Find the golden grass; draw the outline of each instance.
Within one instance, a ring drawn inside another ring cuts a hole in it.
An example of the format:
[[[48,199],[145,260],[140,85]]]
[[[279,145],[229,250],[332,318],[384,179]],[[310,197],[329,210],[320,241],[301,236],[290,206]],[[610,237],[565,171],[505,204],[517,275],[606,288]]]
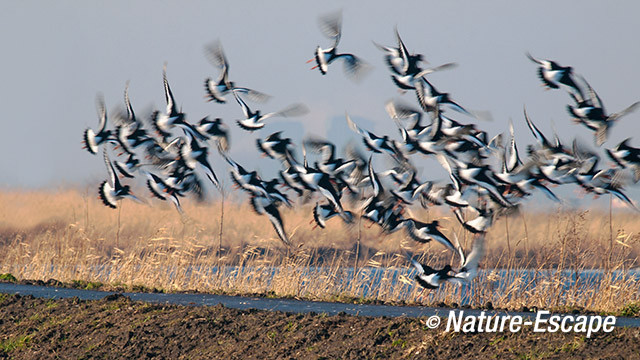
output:
[[[93,192],[69,191],[52,192],[0,191],[0,273],[11,273],[19,279],[74,281],[96,281],[108,284],[138,285],[174,291],[190,290],[233,293],[260,293],[316,299],[365,298],[369,300],[439,303],[467,302],[477,306],[490,302],[496,307],[515,309],[526,307],[550,308],[579,307],[596,311],[617,311],[625,304],[639,299],[640,285],[628,270],[638,266],[640,230],[639,215],[627,212],[615,212],[610,233],[608,212],[558,210],[547,213],[526,212],[498,220],[487,235],[487,254],[480,264],[484,271],[469,289],[448,285],[437,291],[423,291],[408,277],[409,265],[400,248],[408,248],[423,262],[435,266],[458,261],[456,256],[438,244],[418,244],[406,238],[403,231],[384,237],[377,226],[369,228],[363,221],[360,245],[357,246],[358,226],[346,227],[337,219],[331,219],[326,229],[312,229],[311,205],[282,210],[286,228],[294,246],[289,250],[278,240],[267,218],[254,214],[247,204],[230,198],[225,204],[222,252],[218,252],[221,203],[197,204],[186,202],[185,209],[186,217],[182,217],[168,203],[154,202],[149,206],[125,200],[118,211],[102,205]],[[413,212],[421,220],[440,219],[447,235],[457,234],[466,249],[470,249],[471,237],[464,232],[450,213],[439,210]],[[591,280],[581,276],[579,281],[567,286],[570,276],[592,268],[610,270]],[[520,269],[532,269],[530,278],[514,275]]]

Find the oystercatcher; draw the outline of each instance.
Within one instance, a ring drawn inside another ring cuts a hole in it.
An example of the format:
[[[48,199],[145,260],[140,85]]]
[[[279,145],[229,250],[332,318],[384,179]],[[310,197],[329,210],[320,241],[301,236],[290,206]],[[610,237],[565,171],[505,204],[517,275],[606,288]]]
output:
[[[262,215],[266,214],[273,226],[277,234],[280,239],[285,245],[290,246],[291,244],[284,229],[283,220],[274,202],[267,198],[253,195],[250,200],[252,207],[257,214]]]
[[[282,130],[277,132],[273,133],[263,140],[259,138],[255,140],[258,149],[263,155],[273,159],[276,159],[284,161],[288,156],[293,157],[294,144],[290,138],[281,138]]]
[[[189,169],[195,170],[197,164],[200,164],[204,169],[207,176],[212,183],[219,189],[221,188],[219,181],[208,160],[208,148],[205,146],[201,146],[196,139],[195,139],[188,133],[187,139],[180,147],[180,155]]]
[[[471,113],[451,99],[448,93],[441,93],[427,80],[423,76],[422,80],[415,83],[415,88],[418,101],[425,112],[435,112],[441,104],[447,105],[454,110],[465,114],[469,116],[474,117]]]
[[[99,124],[97,133],[91,128],[86,129],[83,135],[83,148],[86,148],[91,154],[97,154],[99,145],[108,141],[115,141],[112,135],[112,131],[107,129],[106,130],[107,122],[107,112],[102,94],[98,94],[96,98],[96,102],[99,118]]]
[[[453,276],[448,273],[452,272],[452,265],[446,264],[441,270],[437,270],[425,264],[421,264],[412,258],[409,258],[412,264],[417,271],[415,279],[422,287],[429,289],[437,289],[441,284],[445,282]]]
[[[249,99],[255,102],[264,102],[271,97],[268,95],[248,88],[240,87],[236,87],[235,84],[228,79],[229,64],[219,41],[217,41],[205,46],[205,53],[207,57],[213,65],[220,68],[221,70],[220,76],[215,81],[211,78],[207,78],[204,83],[206,94],[205,98],[209,101],[214,101],[220,103],[226,103],[226,99],[224,98],[231,90],[240,92],[247,96]]]
[[[367,147],[366,148],[375,153],[386,153],[395,158],[403,158],[402,154],[395,148],[394,144],[387,135],[380,137],[366,130],[362,129],[352,121],[348,114],[345,114],[347,122],[350,128],[361,136],[363,144]]]
[[[264,120],[273,117],[281,117],[300,116],[306,114],[308,111],[307,107],[302,104],[294,104],[280,111],[265,114],[261,114],[260,109],[253,112],[234,90],[232,92],[236,100],[241,107],[245,117],[244,119],[236,121],[239,127],[245,130],[252,132],[260,129],[265,126]]]
[[[619,143],[614,149],[608,150],[610,149],[605,149],[608,156],[617,164],[622,168],[631,167],[634,173],[634,182],[637,183],[640,179],[640,148],[636,148],[627,144],[632,139],[628,138]]]
[[[222,122],[222,119],[218,118],[211,120],[207,117],[203,117],[200,121],[194,128],[198,133],[204,137],[208,138],[213,139],[217,142],[219,149],[226,153],[229,149],[229,129],[227,125]]]
[[[568,112],[575,117],[574,121],[584,124],[586,127],[595,132],[595,142],[599,147],[607,140],[609,130],[615,122],[625,115],[633,111],[640,105],[640,101],[634,103],[621,111],[607,115],[604,105],[597,94],[587,82],[583,79],[587,86],[590,100],[580,100],[580,98],[573,96],[577,104],[575,108],[568,104]]]
[[[421,243],[427,243],[434,240],[455,252],[456,248],[452,242],[439,230],[440,225],[438,220],[435,220],[429,223],[419,221],[412,218],[405,219],[405,225],[406,233],[414,240]]]
[[[421,80],[425,80],[424,76],[434,72],[445,70],[457,67],[457,63],[446,63],[435,67],[424,69],[417,73],[411,74],[400,75],[392,74],[391,78],[395,85],[399,88],[401,92],[408,90],[412,90],[416,89],[416,82],[420,82]]]
[[[325,228],[326,224],[326,221],[340,214],[330,203],[321,205],[321,204],[317,202],[313,210],[313,221],[321,228]],[[346,224],[353,224],[353,215],[351,211],[346,211],[343,213],[347,216],[342,217]]]
[[[397,26],[394,30],[397,42],[397,47],[390,47],[381,45],[373,42],[375,46],[385,53],[385,61],[392,72],[398,75],[414,75],[422,71],[419,64],[424,61],[424,56],[421,54],[410,54],[401,38],[397,28]]]
[[[478,263],[484,255],[485,245],[485,238],[483,233],[475,236],[471,252],[468,257],[465,257],[462,247],[458,244],[458,251],[461,258],[461,262],[460,269],[454,271],[453,277],[448,277],[446,281],[459,284],[469,284],[477,276],[478,270]]]
[[[582,92],[573,78],[573,71],[572,67],[565,67],[560,65],[554,61],[534,58],[531,54],[527,52],[526,55],[531,61],[539,65],[538,71],[538,75],[544,86],[551,89],[558,89],[562,85],[566,86],[571,90],[577,93],[582,98]]]
[[[175,207],[180,214],[184,213],[180,203],[179,197],[184,196],[180,189],[171,186],[164,180],[158,176],[152,173],[146,172],[147,180],[147,188],[151,191],[152,196],[164,201],[169,200],[173,203]]]
[[[310,69],[318,68],[322,75],[326,75],[329,64],[338,59],[343,59],[345,73],[353,80],[357,80],[368,70],[369,66],[356,56],[350,53],[337,53],[337,46],[341,38],[342,16],[340,12],[336,12],[320,18],[319,22],[321,30],[326,37],[333,40],[333,46],[324,50],[319,45],[316,49],[314,58],[310,59],[307,63],[315,61],[317,64]]]
[[[108,180],[102,182],[99,187],[99,196],[103,203],[105,205],[112,208],[117,208],[117,201],[118,201],[127,197],[141,203],[141,200],[136,197],[131,190],[129,185],[122,185],[117,176],[114,168],[107,154],[107,150],[103,149],[103,156],[109,176]]]
[[[171,135],[170,130],[175,126],[181,126],[186,131],[192,131],[186,123],[186,117],[184,113],[179,110],[175,102],[175,100],[169,85],[166,72],[167,65],[166,62],[163,66],[163,79],[165,98],[167,104],[166,108],[166,112],[155,111],[152,115],[152,125],[165,142]]]

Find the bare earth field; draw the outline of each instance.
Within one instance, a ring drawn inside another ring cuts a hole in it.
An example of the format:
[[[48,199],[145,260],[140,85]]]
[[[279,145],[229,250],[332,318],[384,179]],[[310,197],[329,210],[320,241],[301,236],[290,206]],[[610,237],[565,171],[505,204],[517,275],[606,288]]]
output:
[[[374,318],[343,315],[329,316],[322,314],[296,314],[251,310],[238,310],[221,307],[194,307],[155,305],[133,301],[123,296],[113,295],[97,301],[81,301],[77,299],[51,300],[15,295],[0,295],[0,358],[31,359],[64,358],[84,359],[105,358],[132,358],[249,359],[253,358],[284,359],[436,358],[440,359],[467,358],[504,358],[527,359],[549,358],[640,359],[640,329],[615,329],[611,334],[597,333],[588,338],[581,334],[538,334],[526,331],[520,333],[474,334],[457,334],[428,329],[420,319],[396,318]]]

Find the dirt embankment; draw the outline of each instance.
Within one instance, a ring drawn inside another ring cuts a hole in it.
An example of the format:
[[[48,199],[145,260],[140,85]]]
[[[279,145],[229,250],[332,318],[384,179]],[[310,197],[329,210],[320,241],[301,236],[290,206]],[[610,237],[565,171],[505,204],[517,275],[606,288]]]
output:
[[[484,358],[585,358],[640,359],[640,329],[616,329],[612,334],[598,333],[588,339],[582,334],[535,334],[531,332],[488,334],[455,334],[429,329],[418,319],[396,318],[372,318],[343,315],[329,316],[322,314],[293,314],[278,312],[230,309],[221,306],[209,307],[192,307],[150,304],[132,301],[124,296],[112,295],[98,301],[82,301],[75,299],[51,300],[0,294],[0,358],[31,359],[62,358],[85,359],[103,358],[234,359],[303,359],[426,358],[450,359],[463,357],[467,359]]]

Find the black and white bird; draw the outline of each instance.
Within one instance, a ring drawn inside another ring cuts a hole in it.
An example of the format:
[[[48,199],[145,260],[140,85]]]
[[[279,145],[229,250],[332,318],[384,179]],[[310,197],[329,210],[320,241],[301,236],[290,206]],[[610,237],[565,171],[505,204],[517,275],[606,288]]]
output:
[[[452,269],[451,265],[447,264],[440,270],[435,269],[425,264],[422,264],[412,258],[410,258],[411,263],[417,272],[415,279],[421,286],[427,289],[437,289],[442,284],[452,277],[451,273],[453,269]]]
[[[260,138],[256,139],[256,144],[258,149],[263,155],[273,159],[284,161],[288,157],[293,157],[293,152],[295,148],[294,144],[290,138],[281,138],[282,131],[278,131],[267,136],[264,140]]]
[[[362,203],[361,208],[362,217],[372,222],[372,225],[377,224],[382,227],[383,232],[390,233],[398,230],[405,226],[405,219],[402,215],[404,208],[398,204],[398,201],[388,194],[385,190],[378,176],[373,169],[372,159],[370,156],[368,164],[369,180],[373,193]]]
[[[549,161],[555,161],[570,162],[575,160],[569,149],[564,147],[557,137],[554,143],[550,142],[540,130],[536,126],[530,118],[525,107],[524,109],[524,115],[527,125],[531,132],[538,142],[540,149],[534,151],[537,160],[545,159]]]
[[[287,207],[292,207],[292,203],[286,193],[281,192],[277,187],[283,185],[283,184],[277,177],[268,181],[261,181],[262,186],[265,190],[267,194],[267,198],[273,200],[277,203],[284,203]]]
[[[247,88],[235,86],[234,82],[230,81],[228,77],[229,68],[229,64],[219,41],[216,41],[205,46],[205,55],[214,66],[220,68],[220,76],[215,80],[211,78],[207,78],[204,83],[206,94],[205,98],[209,101],[214,101],[218,103],[226,103],[225,97],[229,92],[234,91],[241,93],[254,102],[264,102],[268,100],[270,96],[261,92]]]
[[[317,224],[313,227],[319,226],[321,228],[326,228],[326,221],[336,216],[339,216],[340,214],[330,203],[326,204],[321,204],[317,202],[313,210],[313,221]],[[354,216],[351,211],[345,211],[343,219],[346,224],[352,224]]]
[[[154,197],[164,201],[170,200],[173,203],[176,209],[180,214],[184,214],[179,198],[184,196],[182,189],[169,185],[166,181],[159,176],[152,173],[148,172],[146,173],[147,179],[147,187],[151,193],[153,198]]]
[[[115,118],[118,125],[116,129],[116,134],[118,145],[115,147],[121,147],[128,155],[135,155],[135,149],[142,145],[148,144],[150,147],[154,140],[143,127],[143,123],[136,116],[130,101],[129,92],[129,82],[127,82],[125,88],[124,97],[125,109],[116,114]]]
[[[99,121],[97,133],[92,129],[87,127],[83,135],[83,147],[93,154],[97,154],[99,145],[100,145],[108,141],[115,141],[112,135],[112,131],[107,129],[107,113],[104,98],[101,94],[98,94],[96,98],[96,105],[99,117]]]
[[[451,69],[457,67],[457,63],[446,63],[441,65],[434,67],[427,68],[417,73],[401,75],[393,74],[391,76],[392,81],[399,89],[402,92],[416,89],[416,84],[422,81],[426,81],[425,76],[434,72]]]
[[[349,221],[347,216],[341,202],[341,197],[333,183],[331,176],[317,169],[306,166],[299,172],[298,176],[300,180],[307,189],[318,192],[327,199],[345,221]]]
[[[273,117],[281,117],[300,116],[305,114],[308,112],[308,108],[302,104],[294,104],[280,111],[263,114],[258,110],[252,111],[236,91],[232,91],[233,95],[240,106],[245,117],[244,119],[236,120],[239,127],[245,130],[252,132],[260,129],[265,126],[264,120]]]
[[[574,116],[574,121],[584,124],[586,127],[595,132],[595,142],[599,147],[607,140],[610,129],[620,118],[637,109],[640,105],[640,101],[634,103],[619,112],[607,114],[603,103],[598,95],[589,84],[583,79],[588,89],[589,99],[582,99],[579,95],[573,96],[576,103],[575,107],[568,105],[567,109],[572,116]]]
[[[204,137],[209,139],[213,139],[218,145],[218,147],[221,151],[226,152],[229,150],[230,143],[229,138],[229,134],[230,132],[228,126],[222,122],[222,119],[218,118],[211,120],[207,117],[203,117],[197,125],[194,126],[195,131]]]
[[[310,59],[307,63],[315,61],[316,65],[311,68],[313,69],[318,68],[322,75],[326,75],[329,64],[341,58],[344,62],[344,69],[347,76],[354,80],[360,79],[370,67],[363,60],[350,53],[337,53],[337,46],[341,40],[342,24],[342,17],[341,12],[336,12],[325,16],[319,19],[319,23],[321,30],[326,37],[333,40],[333,45],[329,48],[324,49],[319,46],[316,49],[314,58]]]
[[[573,68],[559,65],[557,62],[549,60],[535,58],[527,52],[526,55],[531,61],[539,65],[538,70],[538,75],[544,86],[550,89],[558,89],[562,85],[568,87],[573,92],[582,97],[582,91],[576,83],[573,77]]]
[[[438,220],[434,220],[429,223],[422,222],[411,218],[405,220],[405,225],[406,233],[414,240],[421,243],[427,243],[434,240],[455,252],[456,248],[454,244],[439,230],[440,225]]]
[[[442,155],[438,155],[437,157],[440,163],[448,173],[452,183],[449,183],[444,186],[433,186],[425,188],[421,193],[421,202],[423,199],[433,204],[440,205],[443,203],[455,208],[462,208],[470,205],[465,196],[465,189],[459,178],[453,171],[449,163]],[[423,207],[426,207],[423,202]]]
[[[421,54],[410,54],[407,48],[401,38],[397,28],[397,26],[394,30],[397,42],[397,47],[385,46],[373,42],[375,46],[385,53],[384,59],[389,68],[394,74],[403,76],[404,75],[413,75],[419,73],[421,70],[420,63],[424,61],[424,56]]]
[[[180,148],[180,155],[189,169],[194,170],[199,163],[202,166],[208,178],[219,190],[221,187],[220,183],[208,159],[209,150],[207,146],[200,145],[196,139],[192,137],[190,133],[187,133],[187,140],[183,142]]]
[[[401,158],[402,154],[396,149],[392,140],[386,135],[380,137],[373,133],[368,131],[361,128],[352,120],[348,114],[345,114],[348,125],[351,129],[360,135],[363,143],[367,149],[375,153],[386,153],[391,156],[395,158]]]
[[[257,214],[262,215],[267,215],[275,230],[279,238],[285,245],[290,246],[291,244],[289,239],[285,231],[284,226],[283,220],[278,210],[275,202],[265,197],[259,196],[252,196],[250,200],[253,209]]]
[[[390,192],[394,197],[403,203],[407,205],[412,205],[414,201],[418,199],[421,193],[428,189],[432,185],[431,181],[421,182],[417,179],[416,170],[409,170],[408,172],[411,174],[406,182],[402,183],[398,189],[391,189]]]
[[[477,234],[481,234],[486,233],[493,223],[495,217],[495,213],[494,209],[484,205],[482,206],[474,207],[470,206],[466,208],[472,208],[477,214],[472,220],[465,220],[461,209],[457,208],[453,209],[455,216],[464,228],[472,233]]]
[[[423,78],[415,83],[415,88],[418,101],[423,110],[427,112],[433,112],[439,109],[439,105],[446,105],[454,110],[467,115],[473,117],[471,113],[451,99],[449,94],[439,92],[429,81]]]
[[[104,161],[107,168],[108,175],[109,175],[108,179],[102,182],[99,187],[99,196],[104,205],[116,209],[118,201],[128,197],[138,202],[142,201],[136,197],[131,190],[129,185],[122,185],[116,175],[116,172],[108,156],[106,148],[104,149],[103,154]]]
[[[395,121],[399,128],[402,128],[406,130],[408,136],[415,138],[420,138],[433,127],[430,125],[423,125],[422,123],[423,113],[421,109],[418,109],[410,105],[398,101],[390,100],[385,105],[385,109],[390,117]],[[405,126],[408,121],[409,125]]]
[[[152,125],[159,135],[166,141],[171,135],[171,130],[176,126],[180,126],[186,131],[191,131],[192,129],[186,124],[186,115],[178,109],[178,107],[176,103],[167,78],[167,64],[165,63],[163,67],[163,79],[165,99],[167,104],[165,112],[155,111],[152,115]]]
[[[461,260],[461,264],[459,269],[454,271],[453,277],[449,277],[447,281],[461,285],[468,284],[477,276],[479,262],[485,254],[485,236],[482,234],[474,236],[474,240],[470,254],[465,257],[462,247],[458,244],[458,249]]]
[[[264,188],[264,184],[262,180],[258,175],[256,171],[248,171],[242,166],[226,155],[224,157],[227,162],[232,168],[230,172],[231,178],[235,185],[239,188],[247,192],[253,196],[260,196],[269,198],[269,192]]]
[[[125,162],[117,161],[113,162],[116,169],[123,177],[130,178],[135,178],[134,172],[139,169],[145,164],[141,164],[139,160],[132,154],[130,154]]]
[[[634,182],[638,182],[640,179],[640,148],[636,148],[629,145],[628,142],[632,139],[628,138],[619,143],[614,149],[605,149],[608,156],[617,164],[622,168],[630,167],[633,171],[634,177]]]
[[[314,151],[321,153],[321,160],[318,164],[318,169],[333,176],[338,176],[341,174],[350,174],[356,166],[356,160],[352,159],[348,160],[336,156],[336,146],[329,141],[316,138],[306,138],[304,142],[305,147],[309,147]]]

